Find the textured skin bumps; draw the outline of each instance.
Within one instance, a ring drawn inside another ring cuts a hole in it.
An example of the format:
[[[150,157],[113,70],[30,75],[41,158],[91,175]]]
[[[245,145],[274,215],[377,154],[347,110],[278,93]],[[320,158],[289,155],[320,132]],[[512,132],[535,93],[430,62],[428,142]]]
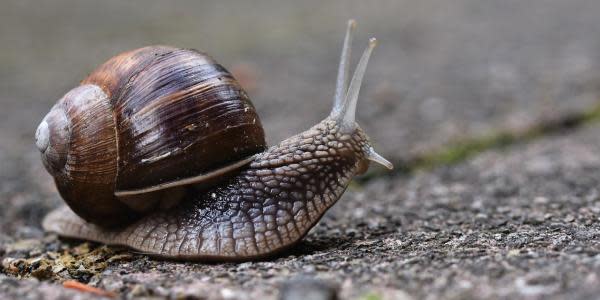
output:
[[[326,119],[307,131],[288,139],[258,155],[250,165],[228,180],[208,190],[188,190],[187,198],[177,206],[166,211],[152,213],[130,225],[115,229],[104,229],[84,221],[66,207],[60,208],[47,216],[43,223],[45,229],[63,236],[85,239],[116,245],[124,245],[151,255],[177,259],[196,260],[245,260],[267,256],[278,252],[296,243],[315,225],[328,208],[340,198],[353,176],[363,171],[368,163],[365,157],[369,144],[366,136],[359,127],[350,135],[340,133],[334,120]]]

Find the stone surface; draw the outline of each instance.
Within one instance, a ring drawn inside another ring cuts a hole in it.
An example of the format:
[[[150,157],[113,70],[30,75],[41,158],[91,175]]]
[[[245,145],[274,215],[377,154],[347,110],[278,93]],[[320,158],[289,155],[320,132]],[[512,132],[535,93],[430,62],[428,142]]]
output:
[[[340,299],[393,299],[596,298],[600,290],[600,219],[600,142],[599,125],[510,147],[506,151],[492,150],[459,164],[407,176],[377,178],[362,186],[356,184],[294,250],[270,260],[237,264],[198,264],[151,260],[139,254],[66,240],[42,233],[39,222],[46,213],[61,202],[51,180],[44,171],[32,140],[36,125],[53,103],[101,62],[121,51],[156,43],[203,49],[237,74],[253,98],[272,143],[312,125],[328,113],[345,20],[353,16],[359,21],[354,53],[359,53],[370,35],[378,36],[382,46],[375,52],[362,91],[358,119],[383,154],[396,161],[456,139],[504,129],[518,130],[541,121],[581,112],[597,104],[600,88],[600,42],[595,37],[600,29],[600,2],[593,0],[482,1],[478,0],[342,2],[299,1],[290,6],[277,6],[270,1],[248,4],[220,0],[217,5],[188,1],[167,4],[113,0],[100,3],[60,0],[44,3],[28,0],[3,3],[0,19],[0,298],[88,299],[90,295],[61,287],[61,281],[75,279],[127,298],[277,299],[286,285],[301,276],[336,287]]]
[[[337,288],[325,281],[307,278],[293,278],[281,286],[280,291],[279,299],[284,300],[303,300],[307,299],[318,300],[334,300],[338,299],[337,294]]]
[[[21,280],[0,274],[0,295],[4,299],[17,299],[30,300],[45,299],[49,300],[68,299],[76,300],[97,299],[107,299],[103,297],[98,297],[91,295],[65,289],[58,285],[42,282],[32,279]]]
[[[600,290],[600,218],[600,142],[600,125],[593,125],[565,135],[551,136],[526,144],[516,145],[504,151],[488,151],[463,163],[405,177],[375,179],[362,187],[353,187],[296,248],[278,257],[258,262],[214,264],[182,263],[152,260],[138,254],[124,260],[125,250],[105,250],[77,242],[59,242],[53,235],[27,241],[9,237],[2,243],[3,273],[12,274],[21,272],[11,266],[9,259],[49,257],[47,252],[70,253],[84,262],[91,257],[93,262],[73,269],[67,267],[47,276],[51,282],[74,278],[127,297],[152,296],[171,298],[189,297],[227,299],[277,298],[298,276],[321,281],[327,285],[338,286],[341,299],[367,297],[398,299],[427,298],[431,299],[562,298],[583,299],[595,297]],[[70,293],[46,282],[20,281],[4,276],[1,281],[4,295],[17,295],[30,285],[44,287],[35,293]],[[21,264],[23,277],[32,276],[36,266]],[[59,259],[48,261],[54,267]]]

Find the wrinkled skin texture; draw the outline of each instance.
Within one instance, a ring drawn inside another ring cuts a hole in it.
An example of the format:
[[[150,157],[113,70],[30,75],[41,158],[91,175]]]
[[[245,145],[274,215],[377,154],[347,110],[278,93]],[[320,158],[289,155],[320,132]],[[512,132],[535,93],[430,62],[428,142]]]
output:
[[[267,256],[277,253],[298,242],[318,221],[328,208],[340,198],[353,176],[366,170],[368,164],[366,153],[369,146],[368,139],[358,125],[352,134],[344,134],[340,132],[336,122],[328,118],[306,131],[288,139],[258,155],[252,163],[227,182],[203,191],[190,191],[188,197],[177,206],[166,211],[152,213],[130,225],[114,229],[105,229],[86,222],[77,216],[67,207],[62,207],[47,216],[43,223],[45,229],[63,236],[89,240],[116,245],[123,245],[148,254],[167,258],[191,260],[248,260]]]

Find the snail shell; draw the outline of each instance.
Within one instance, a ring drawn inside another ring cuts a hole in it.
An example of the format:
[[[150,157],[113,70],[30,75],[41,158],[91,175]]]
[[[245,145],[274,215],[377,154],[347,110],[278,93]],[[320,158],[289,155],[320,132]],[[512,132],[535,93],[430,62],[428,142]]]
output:
[[[256,153],[264,151],[266,147],[263,127],[253,105],[244,91],[228,71],[208,56],[197,51],[161,46],[151,46],[123,53],[112,58],[92,72],[81,84],[64,95],[41,122],[36,133],[36,145],[41,152],[44,165],[54,178],[60,194],[73,211],[87,221],[104,226],[113,226],[130,222],[157,205],[170,206],[182,197],[175,187],[194,183],[209,185],[225,174],[248,163]]]

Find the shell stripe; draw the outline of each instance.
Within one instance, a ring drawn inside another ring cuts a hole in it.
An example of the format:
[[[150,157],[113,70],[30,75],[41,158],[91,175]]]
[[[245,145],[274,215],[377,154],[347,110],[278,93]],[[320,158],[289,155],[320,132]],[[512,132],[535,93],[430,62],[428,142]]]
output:
[[[192,177],[160,184],[157,185],[136,190],[124,190],[116,191],[115,194],[118,197],[131,196],[167,189],[185,185],[188,185],[200,182],[206,181],[213,178],[224,175],[230,172],[250,163],[255,159],[255,155],[226,166],[221,168],[214,171]]]
[[[229,166],[265,149],[264,132],[258,116],[247,95],[227,70],[209,57],[199,52],[185,49],[161,49],[156,54],[143,56],[136,71],[124,71],[130,78],[126,81],[122,79],[123,86],[113,90],[114,96],[112,100],[118,132],[119,169],[116,190],[140,190],[194,177],[205,178],[201,175]],[[140,60],[139,55],[133,55],[133,60]],[[191,155],[197,159],[186,162]],[[217,151],[213,148],[232,149]]]

